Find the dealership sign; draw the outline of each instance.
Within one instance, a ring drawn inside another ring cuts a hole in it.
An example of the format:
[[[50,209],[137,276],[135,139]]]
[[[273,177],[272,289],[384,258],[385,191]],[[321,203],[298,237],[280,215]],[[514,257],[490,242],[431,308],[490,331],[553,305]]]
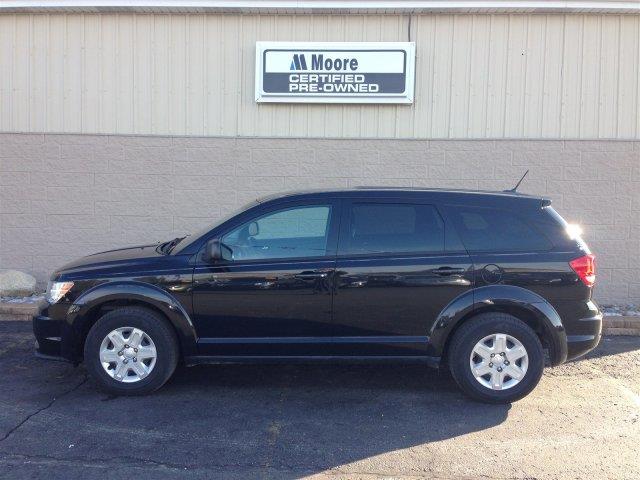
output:
[[[341,103],[413,103],[414,88],[415,43],[409,42],[256,42],[256,75],[255,96],[256,102]]]

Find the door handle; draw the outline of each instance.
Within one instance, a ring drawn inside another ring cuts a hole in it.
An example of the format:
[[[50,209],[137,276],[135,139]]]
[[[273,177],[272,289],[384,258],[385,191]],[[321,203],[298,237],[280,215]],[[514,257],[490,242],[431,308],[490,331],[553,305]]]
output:
[[[298,279],[308,279],[325,278],[328,276],[328,272],[314,271],[305,271],[298,274],[295,274],[294,277]]]
[[[434,270],[434,273],[438,275],[444,276],[453,275],[461,275],[465,273],[466,269],[462,268],[445,267],[441,267],[439,268]]]

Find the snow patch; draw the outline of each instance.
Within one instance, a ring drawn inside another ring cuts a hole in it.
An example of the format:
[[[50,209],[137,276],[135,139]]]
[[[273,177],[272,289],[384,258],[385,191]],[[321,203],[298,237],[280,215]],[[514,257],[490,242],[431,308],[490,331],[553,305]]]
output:
[[[33,296],[19,297],[0,297],[0,303],[17,304],[34,304],[39,302],[45,299],[45,295],[31,295]]]
[[[632,304],[625,304],[621,305],[601,305],[601,310],[605,316],[623,316],[640,317],[640,305]]]

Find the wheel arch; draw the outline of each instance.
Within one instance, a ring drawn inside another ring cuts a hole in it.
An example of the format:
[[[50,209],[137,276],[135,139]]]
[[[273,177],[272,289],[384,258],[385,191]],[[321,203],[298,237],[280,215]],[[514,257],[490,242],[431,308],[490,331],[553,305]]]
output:
[[[195,329],[189,315],[178,301],[167,292],[153,285],[132,281],[117,281],[100,284],[85,292],[75,300],[67,315],[66,322],[67,331],[72,331],[72,338],[65,343],[64,347],[67,351],[65,357],[81,361],[84,342],[90,329],[104,313],[119,307],[130,306],[138,306],[152,311],[160,315],[167,320],[174,330],[178,339],[179,347],[182,355],[193,355],[196,349],[197,337]]]
[[[510,314],[522,321],[534,330],[545,347],[549,350],[550,359],[553,366],[565,362],[567,355],[567,348],[566,335],[560,316],[550,303],[534,292],[520,287],[505,285],[493,285],[472,290],[458,297],[445,307],[434,323],[430,333],[430,340],[437,354],[445,361],[449,345],[456,332],[465,322],[482,313],[498,312]]]

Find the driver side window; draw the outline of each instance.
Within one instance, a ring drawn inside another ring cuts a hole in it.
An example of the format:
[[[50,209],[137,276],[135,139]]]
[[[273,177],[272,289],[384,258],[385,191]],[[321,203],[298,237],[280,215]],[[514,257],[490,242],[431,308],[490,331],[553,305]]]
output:
[[[324,256],[326,253],[331,207],[324,205],[314,205],[284,209],[269,213],[245,223],[226,234],[221,240],[222,254],[224,259],[229,261],[294,258]]]

